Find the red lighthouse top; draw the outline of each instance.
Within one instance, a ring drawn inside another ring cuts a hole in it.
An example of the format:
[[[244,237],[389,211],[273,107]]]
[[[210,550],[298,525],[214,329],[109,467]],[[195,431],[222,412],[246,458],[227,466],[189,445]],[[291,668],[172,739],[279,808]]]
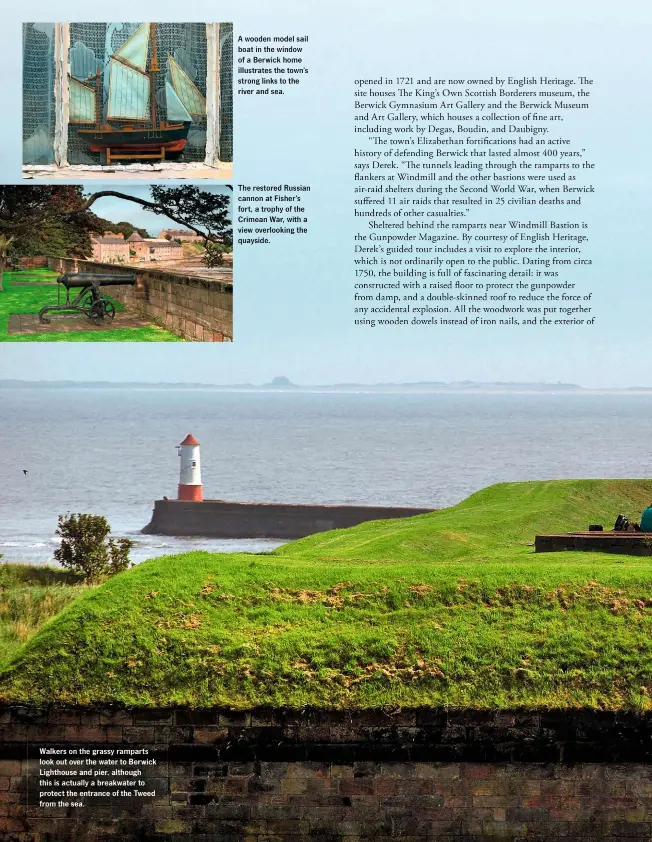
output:
[[[189,433],[186,437],[180,444],[180,446],[187,445],[199,445],[199,443],[193,435]]]

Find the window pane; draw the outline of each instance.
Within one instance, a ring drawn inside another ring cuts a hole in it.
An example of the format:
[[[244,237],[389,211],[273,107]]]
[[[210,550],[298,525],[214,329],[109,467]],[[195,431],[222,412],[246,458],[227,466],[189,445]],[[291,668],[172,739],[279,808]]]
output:
[[[54,160],[54,23],[24,23],[23,28],[23,164],[52,164]]]

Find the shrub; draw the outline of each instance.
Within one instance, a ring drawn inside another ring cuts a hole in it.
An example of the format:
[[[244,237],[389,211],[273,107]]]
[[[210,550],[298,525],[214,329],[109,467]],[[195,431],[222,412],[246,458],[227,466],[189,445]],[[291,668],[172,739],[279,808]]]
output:
[[[109,560],[108,575],[114,575],[123,571],[132,566],[129,555],[130,551],[134,544],[132,540],[123,537],[117,539],[109,538],[108,544],[109,548]]]
[[[69,514],[65,516],[59,516],[56,534],[62,539],[60,547],[54,552],[54,557],[64,568],[83,575],[86,582],[95,582],[102,578],[113,575],[131,567],[129,553],[135,542],[127,538],[109,538],[110,528],[107,520],[103,516],[88,514]]]
[[[231,250],[228,245],[221,243],[215,243],[211,241],[206,241],[205,246],[205,252],[203,256],[203,262],[207,268],[214,268],[223,265],[224,261],[223,255]]]

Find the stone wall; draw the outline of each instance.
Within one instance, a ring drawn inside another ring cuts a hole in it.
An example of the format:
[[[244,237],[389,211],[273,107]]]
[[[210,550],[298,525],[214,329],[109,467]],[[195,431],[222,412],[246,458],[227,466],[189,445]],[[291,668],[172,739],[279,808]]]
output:
[[[639,532],[605,532],[598,532],[537,535],[535,539],[535,552],[558,552],[567,551],[600,552],[646,556],[652,556],[652,534]]]
[[[638,842],[652,838],[652,718],[644,715],[585,712],[460,712],[431,709],[345,712],[306,710],[299,712],[263,709],[240,713],[227,710],[72,708],[39,709],[15,706],[0,708],[0,838],[9,842],[60,842],[64,840],[142,842],[273,842],[391,840],[405,842],[488,842],[492,840],[568,840]],[[149,785],[158,788],[155,800],[128,807],[93,806],[73,808],[27,806],[28,791],[33,787],[35,760],[26,760],[27,740],[33,750],[42,746],[148,746],[159,761]]]
[[[349,527],[368,521],[408,517],[429,513],[432,509],[400,507],[330,505],[300,505],[277,503],[245,503],[210,500],[195,502],[175,500],[157,500],[155,504],[151,521],[142,531],[147,534],[186,536],[202,536],[229,539],[262,538],[295,539],[319,532]]]
[[[222,273],[208,279],[149,267],[145,269],[135,266],[121,266],[71,258],[50,258],[47,265],[59,272],[103,272],[137,274],[136,286],[111,287],[110,296],[121,303],[129,310],[187,340],[212,342],[233,341],[233,286],[230,273]]]

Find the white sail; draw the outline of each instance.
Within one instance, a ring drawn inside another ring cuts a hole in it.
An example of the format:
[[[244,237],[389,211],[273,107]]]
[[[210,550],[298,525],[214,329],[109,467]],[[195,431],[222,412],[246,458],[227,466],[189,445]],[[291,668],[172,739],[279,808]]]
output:
[[[69,81],[69,119],[71,123],[80,124],[87,124],[96,122],[96,93],[94,88],[81,83],[76,79],[70,76]]]
[[[150,80],[148,76],[111,57],[110,64],[110,74],[107,119],[120,120],[146,121],[150,119]]]
[[[187,74],[175,60],[172,55],[168,55],[168,67],[174,91],[188,113],[194,116],[206,116],[206,100],[194,83]]]
[[[119,49],[115,51],[114,57],[125,62],[133,67],[143,71],[146,69],[148,50],[150,35],[150,23],[142,23]]]
[[[166,80],[165,87],[166,111],[168,122],[174,123],[179,122],[193,122],[192,117],[182,103],[176,94],[170,83]]]

